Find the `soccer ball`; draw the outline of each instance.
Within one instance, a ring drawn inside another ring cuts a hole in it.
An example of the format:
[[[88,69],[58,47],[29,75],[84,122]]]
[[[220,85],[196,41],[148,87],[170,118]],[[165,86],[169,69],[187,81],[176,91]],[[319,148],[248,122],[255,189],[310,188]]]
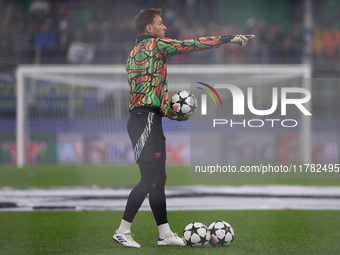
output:
[[[190,118],[194,113],[197,108],[198,105],[197,100],[194,95],[191,92],[183,90],[179,91],[172,96],[170,103],[170,107],[172,108],[174,115],[179,116],[180,121],[181,120],[186,120]]]
[[[232,242],[234,238],[234,231],[230,224],[224,221],[215,221],[208,227],[211,236],[209,242],[212,246],[217,247],[225,247],[229,246]]]
[[[210,237],[210,232],[209,232],[207,227],[202,223],[198,222],[192,222],[185,227],[183,234],[183,238],[186,245],[192,247],[204,247],[209,243]]]

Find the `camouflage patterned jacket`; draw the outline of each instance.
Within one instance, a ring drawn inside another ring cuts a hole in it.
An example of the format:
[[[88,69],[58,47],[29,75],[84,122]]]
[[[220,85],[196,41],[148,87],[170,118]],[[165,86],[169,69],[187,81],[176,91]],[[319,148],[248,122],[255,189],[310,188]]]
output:
[[[222,41],[220,36],[206,37],[202,37],[197,39],[185,40],[182,41],[168,38],[158,38],[147,35],[141,35],[137,40],[137,44],[131,52],[127,60],[126,68],[128,75],[128,80],[130,88],[130,100],[129,111],[132,111],[136,107],[150,107],[156,109],[163,116],[164,116],[168,107],[168,94],[166,57],[169,56],[213,48],[221,46]]]

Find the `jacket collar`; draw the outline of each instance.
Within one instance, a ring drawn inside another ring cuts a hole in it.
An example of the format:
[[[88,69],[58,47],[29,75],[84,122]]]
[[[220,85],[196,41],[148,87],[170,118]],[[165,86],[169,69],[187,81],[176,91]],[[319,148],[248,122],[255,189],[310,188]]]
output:
[[[143,40],[151,38],[157,38],[157,37],[150,35],[143,35],[145,34],[138,36],[136,39],[136,44],[137,44]]]

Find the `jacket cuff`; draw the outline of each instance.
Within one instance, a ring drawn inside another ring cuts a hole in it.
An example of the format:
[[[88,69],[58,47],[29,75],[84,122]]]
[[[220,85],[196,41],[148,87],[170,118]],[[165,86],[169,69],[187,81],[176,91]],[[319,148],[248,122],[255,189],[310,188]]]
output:
[[[222,45],[223,44],[230,43],[231,39],[232,39],[235,37],[233,36],[228,35],[225,35],[221,36]]]

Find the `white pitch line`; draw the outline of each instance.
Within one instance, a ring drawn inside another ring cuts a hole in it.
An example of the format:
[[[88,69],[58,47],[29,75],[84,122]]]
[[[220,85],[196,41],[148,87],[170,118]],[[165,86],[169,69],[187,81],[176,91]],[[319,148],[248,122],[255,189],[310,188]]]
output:
[[[169,211],[184,210],[267,210],[294,209],[317,210],[340,210],[340,187],[336,186],[327,187],[305,186],[283,186],[267,185],[265,186],[198,186],[170,187],[166,189],[167,201],[167,207]],[[80,188],[60,188],[40,189],[34,188],[21,190],[9,188],[4,188],[0,189],[0,211],[20,211],[43,210],[115,210],[119,211],[124,210],[127,197],[132,188],[125,188],[119,189],[82,187]],[[141,210],[151,210],[147,198],[142,205]]]

